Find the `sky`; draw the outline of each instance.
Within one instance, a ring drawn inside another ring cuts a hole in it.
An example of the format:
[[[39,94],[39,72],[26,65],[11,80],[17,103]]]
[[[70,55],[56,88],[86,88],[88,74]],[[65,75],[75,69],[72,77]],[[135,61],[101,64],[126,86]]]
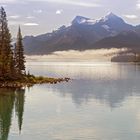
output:
[[[4,7],[7,13],[7,15],[12,36],[15,37],[18,29],[19,24],[20,25],[22,30],[23,36],[29,35],[33,35],[35,36],[41,34],[48,33],[46,32],[51,32],[56,29],[63,25],[67,25],[66,26],[70,25],[72,20],[78,15],[87,17],[93,19],[98,19],[105,16],[108,12],[112,12],[117,15],[123,18],[126,22],[131,24],[136,25],[140,24],[140,0],[0,0],[0,5]]]

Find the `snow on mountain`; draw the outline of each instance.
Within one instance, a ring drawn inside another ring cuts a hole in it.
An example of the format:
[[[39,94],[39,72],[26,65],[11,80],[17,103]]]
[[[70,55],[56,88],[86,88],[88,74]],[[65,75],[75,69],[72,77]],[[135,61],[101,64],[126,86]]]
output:
[[[110,27],[107,25],[102,25],[102,27],[108,31],[110,31]]]
[[[109,22],[115,22],[124,23],[124,20],[118,16],[114,14],[112,13],[113,12],[109,13],[105,16],[100,19],[97,20],[88,18],[81,16],[76,16],[72,22],[73,25],[78,24],[84,24],[85,26],[85,24],[89,25],[102,24]]]
[[[73,25],[78,24],[90,25],[94,25],[97,21],[97,20],[84,17],[80,16],[76,16],[74,20],[72,22]]]
[[[108,13],[105,17],[103,17],[98,21],[101,22],[105,22],[109,20],[113,20],[111,19],[115,20],[116,20],[116,19],[121,21],[124,22],[123,19],[111,12],[112,13]]]

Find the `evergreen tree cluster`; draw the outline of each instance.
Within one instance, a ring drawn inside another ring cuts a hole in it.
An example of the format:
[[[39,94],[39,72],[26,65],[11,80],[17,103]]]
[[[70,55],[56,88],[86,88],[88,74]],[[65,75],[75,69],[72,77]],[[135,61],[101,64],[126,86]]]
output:
[[[3,7],[1,7],[0,10],[0,80],[6,80],[21,79],[25,74],[25,62],[24,51],[24,47],[22,43],[22,38],[20,26],[19,28],[17,38],[17,40],[14,46],[12,45],[11,44],[11,35],[8,26],[8,22],[7,18],[6,13]]]

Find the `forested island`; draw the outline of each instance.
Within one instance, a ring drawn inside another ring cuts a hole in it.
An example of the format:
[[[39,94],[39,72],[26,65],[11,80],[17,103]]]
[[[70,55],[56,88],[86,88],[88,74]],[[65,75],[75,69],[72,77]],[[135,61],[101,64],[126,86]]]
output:
[[[17,34],[17,40],[15,44],[13,46],[11,43],[12,41],[10,32],[8,26],[8,22],[6,13],[3,7],[1,7],[0,10],[0,88],[18,88],[27,86],[31,86],[35,84],[49,83],[53,84],[54,83],[65,81],[69,81],[71,79],[67,78],[57,78],[41,77],[37,77],[33,75],[32,75],[28,72],[27,74],[26,71],[25,64],[24,47],[22,41],[22,36],[20,26]]]

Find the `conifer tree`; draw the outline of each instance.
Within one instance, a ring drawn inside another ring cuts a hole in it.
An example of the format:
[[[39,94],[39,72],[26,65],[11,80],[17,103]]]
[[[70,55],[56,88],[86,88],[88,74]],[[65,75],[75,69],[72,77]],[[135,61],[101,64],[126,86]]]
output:
[[[12,66],[13,64],[12,50],[11,47],[11,35],[8,28],[8,23],[6,13],[3,7],[1,7],[0,10],[0,77],[6,78],[10,78],[12,75],[12,73],[10,72],[14,71],[14,67]]]
[[[15,45],[15,66],[16,64],[15,68],[16,66],[16,71],[19,76],[21,76],[25,74],[25,62],[24,51],[24,47],[22,42],[22,38],[20,26],[19,28],[17,37],[17,41]]]

